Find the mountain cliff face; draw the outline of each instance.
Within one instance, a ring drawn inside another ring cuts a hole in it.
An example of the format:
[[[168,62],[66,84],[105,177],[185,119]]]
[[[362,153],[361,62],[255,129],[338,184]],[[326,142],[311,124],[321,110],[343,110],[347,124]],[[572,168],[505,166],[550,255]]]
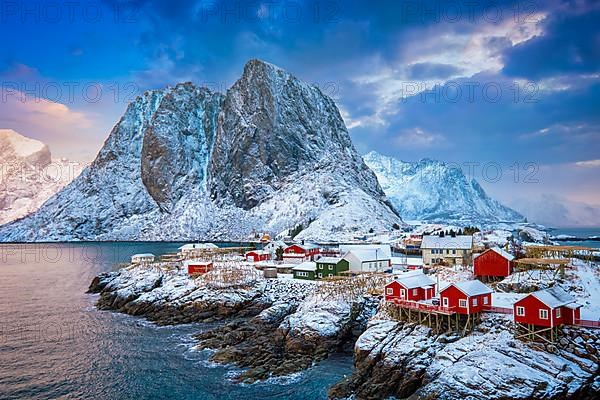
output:
[[[73,182],[49,201],[36,214],[0,228],[0,241],[70,240],[240,240],[262,231],[278,234],[301,223],[305,228],[298,237],[316,240],[346,239],[369,230],[390,229],[393,223],[403,224],[388,202],[375,176],[355,151],[335,103],[317,89],[302,82],[283,70],[262,61],[252,60],[245,66],[243,76],[223,95],[186,83],[170,88],[148,92],[131,103],[109,136],[94,162]]]
[[[374,152],[370,152],[363,157],[366,164],[375,172],[381,186],[395,208],[404,219],[437,222],[487,223],[500,222],[519,222],[524,220],[523,216],[488,196],[475,179],[469,181],[459,168],[453,167],[439,161],[425,159],[418,162],[405,162]]]
[[[7,129],[0,129],[0,224],[4,224],[24,216],[36,210],[47,200],[70,181],[78,172],[77,164],[62,160],[52,160],[49,148],[42,142],[25,137],[13,130]]]

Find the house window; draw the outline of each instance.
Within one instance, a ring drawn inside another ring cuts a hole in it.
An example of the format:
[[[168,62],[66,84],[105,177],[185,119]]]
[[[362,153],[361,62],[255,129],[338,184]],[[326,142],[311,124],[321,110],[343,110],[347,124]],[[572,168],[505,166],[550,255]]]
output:
[[[392,295],[393,293],[393,289],[391,288],[386,288],[386,294],[388,295]]]
[[[558,308],[556,310],[556,316],[557,318],[561,318],[561,310],[562,309]]]
[[[517,316],[525,316],[525,308],[522,306],[517,306],[516,309]]]
[[[400,292],[402,298],[404,298],[406,296],[406,292],[405,289],[401,289]]]
[[[452,254],[456,254],[456,250],[453,249],[452,252]]]
[[[442,300],[442,301],[444,307],[448,307],[449,304],[447,296],[446,298],[445,296]]]
[[[540,309],[539,312],[540,319],[548,319],[548,310],[544,309]]]
[[[473,306],[477,306],[478,305],[478,301],[477,298],[473,298],[473,301],[472,302]]]
[[[483,300],[483,304],[486,305],[488,304],[488,297],[484,297]]]
[[[450,250],[448,249],[446,249],[446,254],[450,254]]]
[[[333,270],[334,269],[332,265],[329,265],[328,269],[331,270]]]
[[[335,276],[332,274],[328,274],[328,278],[329,277]]]
[[[467,300],[465,299],[460,299],[459,302],[459,307],[464,308],[468,307],[467,306]]]
[[[323,269],[323,265],[322,264],[318,264],[320,265],[318,266],[321,271]]]
[[[318,277],[320,278],[324,277],[322,275],[322,273],[318,273]]]
[[[413,294],[415,297],[418,293],[418,289],[413,289]]]

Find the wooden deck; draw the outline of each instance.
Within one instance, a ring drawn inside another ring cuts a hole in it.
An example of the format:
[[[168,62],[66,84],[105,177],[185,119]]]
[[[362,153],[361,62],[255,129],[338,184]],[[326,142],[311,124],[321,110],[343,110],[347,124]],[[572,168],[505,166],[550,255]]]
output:
[[[452,315],[456,313],[453,307],[449,307],[437,306],[432,304],[414,301],[405,300],[397,299],[392,299],[390,302],[393,304],[406,309],[422,312],[429,313],[433,313],[447,315]]]

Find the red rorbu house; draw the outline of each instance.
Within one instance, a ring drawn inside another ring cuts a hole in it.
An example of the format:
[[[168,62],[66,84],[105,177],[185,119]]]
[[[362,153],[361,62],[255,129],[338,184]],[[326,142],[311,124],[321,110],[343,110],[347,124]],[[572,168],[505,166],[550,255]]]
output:
[[[477,280],[459,282],[450,284],[440,291],[441,303],[443,307],[452,308],[456,313],[468,315],[480,312],[491,306],[491,297],[492,289]]]
[[[514,303],[514,322],[523,325],[532,325],[540,327],[553,328],[565,324],[575,324],[580,318],[580,305],[565,291],[556,287],[531,293]]]
[[[188,274],[192,275],[197,274],[203,274],[208,272],[212,270],[213,268],[213,263],[209,261],[195,261],[191,260],[186,262],[187,270],[188,270]]]
[[[424,274],[418,274],[402,278],[401,277],[389,283],[385,287],[385,301],[391,301],[395,299],[401,300],[416,301],[429,300],[435,295],[435,282],[428,276]]]
[[[298,264],[307,261],[314,261],[318,258],[319,254],[319,247],[311,244],[294,244],[284,249],[283,260],[286,263],[291,263]]]
[[[474,275],[477,277],[506,277],[510,275],[512,271],[514,256],[502,249],[497,247],[494,247],[486,250],[474,259]]]
[[[267,251],[263,250],[255,250],[245,253],[245,257],[247,262],[255,262],[266,261],[271,259],[271,253]]]

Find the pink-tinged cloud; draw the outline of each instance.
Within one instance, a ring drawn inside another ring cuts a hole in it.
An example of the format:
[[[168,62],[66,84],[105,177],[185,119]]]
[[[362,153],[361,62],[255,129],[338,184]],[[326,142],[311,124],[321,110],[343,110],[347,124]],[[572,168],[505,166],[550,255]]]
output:
[[[82,148],[90,147],[90,131],[93,126],[92,117],[88,114],[70,109],[64,104],[37,97],[32,97],[18,91],[4,92],[0,109],[0,128],[11,129],[20,132],[26,136],[37,139],[49,145],[54,154],[58,156],[66,156],[77,158],[76,154],[80,154]]]

